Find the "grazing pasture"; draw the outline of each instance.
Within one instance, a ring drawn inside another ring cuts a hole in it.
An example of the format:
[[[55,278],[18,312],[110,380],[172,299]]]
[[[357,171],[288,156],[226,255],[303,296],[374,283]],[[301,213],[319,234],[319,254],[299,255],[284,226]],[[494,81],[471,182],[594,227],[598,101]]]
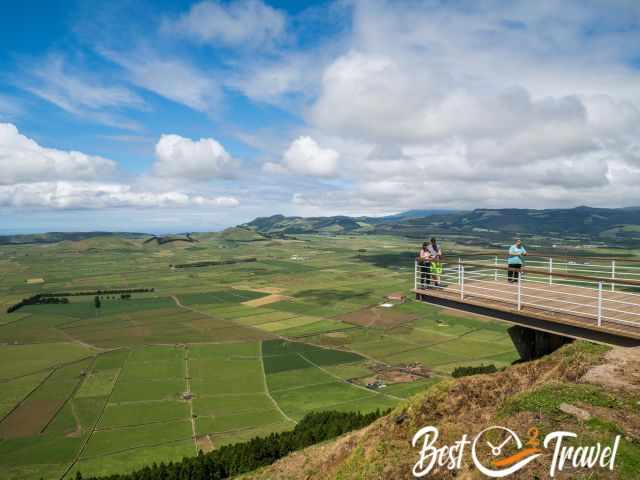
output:
[[[176,242],[160,245],[117,236],[41,245],[0,245],[0,408],[0,468],[2,478],[72,480],[76,474],[110,474],[130,471],[152,462],[171,461],[208,449],[291,428],[305,413],[316,410],[368,411],[387,408],[447,377],[457,367],[491,363],[500,368],[517,359],[504,325],[447,311],[410,301],[386,309],[379,306],[390,292],[408,292],[411,286],[413,241],[387,236],[336,237],[302,234],[296,240],[238,241],[215,234],[197,235],[198,245]],[[26,306],[8,315],[5,308],[38,293],[154,288],[125,298],[113,294],[93,295],[68,296],[69,303]],[[367,379],[375,378],[379,368],[391,365],[399,368],[417,364],[430,375],[412,382],[391,384],[379,389],[365,388]],[[210,262],[219,264],[177,270],[170,265]],[[235,258],[255,258],[256,262],[224,263]],[[45,278],[45,283],[28,283],[28,279]]]

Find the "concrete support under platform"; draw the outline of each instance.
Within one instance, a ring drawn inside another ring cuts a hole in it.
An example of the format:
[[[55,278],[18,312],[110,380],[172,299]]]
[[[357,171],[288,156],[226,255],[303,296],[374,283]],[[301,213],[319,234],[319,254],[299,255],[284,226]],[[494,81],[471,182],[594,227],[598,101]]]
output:
[[[522,360],[527,361],[539,358],[543,356],[551,353],[567,343],[574,340],[568,337],[543,331],[532,329],[518,325],[514,325],[508,329],[509,334]]]

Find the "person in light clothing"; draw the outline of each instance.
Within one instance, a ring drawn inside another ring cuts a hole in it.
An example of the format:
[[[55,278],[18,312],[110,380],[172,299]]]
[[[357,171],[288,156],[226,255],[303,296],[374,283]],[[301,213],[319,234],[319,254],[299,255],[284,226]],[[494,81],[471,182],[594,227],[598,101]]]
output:
[[[510,283],[514,283],[518,281],[521,272],[520,271],[524,263],[523,257],[527,255],[527,252],[522,243],[521,239],[517,238],[509,250],[508,263],[509,270],[508,271],[508,280]]]

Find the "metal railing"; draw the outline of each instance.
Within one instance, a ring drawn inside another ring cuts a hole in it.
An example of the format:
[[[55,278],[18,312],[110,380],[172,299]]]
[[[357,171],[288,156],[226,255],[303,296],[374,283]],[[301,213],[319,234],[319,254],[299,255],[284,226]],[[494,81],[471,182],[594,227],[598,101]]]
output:
[[[418,290],[437,289],[459,297],[461,301],[471,297],[491,302],[498,302],[520,311],[526,308],[587,319],[599,327],[606,323],[640,328],[640,266],[619,265],[614,259],[607,265],[587,265],[571,260],[560,262],[550,257],[545,260],[527,260],[523,269],[513,269],[506,264],[506,260],[495,257],[471,262],[461,257],[454,261],[441,261],[441,272],[415,262],[414,288]],[[589,267],[587,273],[594,273],[598,275],[585,275],[584,265]]]
[[[543,255],[538,253],[526,257],[525,262],[526,266],[543,270],[549,273],[563,273],[590,276],[615,280],[629,280],[640,281],[640,259],[636,258],[591,257],[587,256],[576,257]],[[483,258],[479,262],[496,265],[508,266],[506,256],[491,254],[477,253],[470,256]],[[611,282],[610,287],[614,291],[617,283]],[[553,276],[549,276],[548,280],[553,283]]]

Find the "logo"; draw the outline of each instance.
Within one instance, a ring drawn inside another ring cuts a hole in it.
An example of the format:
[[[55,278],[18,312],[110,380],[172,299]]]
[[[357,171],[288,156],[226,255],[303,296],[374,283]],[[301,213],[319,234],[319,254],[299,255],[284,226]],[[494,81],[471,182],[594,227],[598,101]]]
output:
[[[527,431],[527,441],[523,442],[516,432],[506,427],[494,426],[482,430],[471,441],[467,433],[452,445],[437,446],[440,431],[431,425],[420,429],[412,438],[412,446],[417,447],[421,444],[419,458],[413,468],[414,477],[425,477],[436,468],[444,468],[450,470],[460,470],[468,448],[474,467],[489,478],[503,478],[515,473],[545,454],[552,455],[549,474],[552,479],[557,472],[573,468],[592,469],[599,468],[613,470],[621,435],[616,436],[611,446],[604,446],[599,442],[594,445],[586,446],[567,445],[565,440],[578,438],[575,433],[566,431],[555,431],[546,435],[543,442],[540,441],[540,431],[534,426]]]

